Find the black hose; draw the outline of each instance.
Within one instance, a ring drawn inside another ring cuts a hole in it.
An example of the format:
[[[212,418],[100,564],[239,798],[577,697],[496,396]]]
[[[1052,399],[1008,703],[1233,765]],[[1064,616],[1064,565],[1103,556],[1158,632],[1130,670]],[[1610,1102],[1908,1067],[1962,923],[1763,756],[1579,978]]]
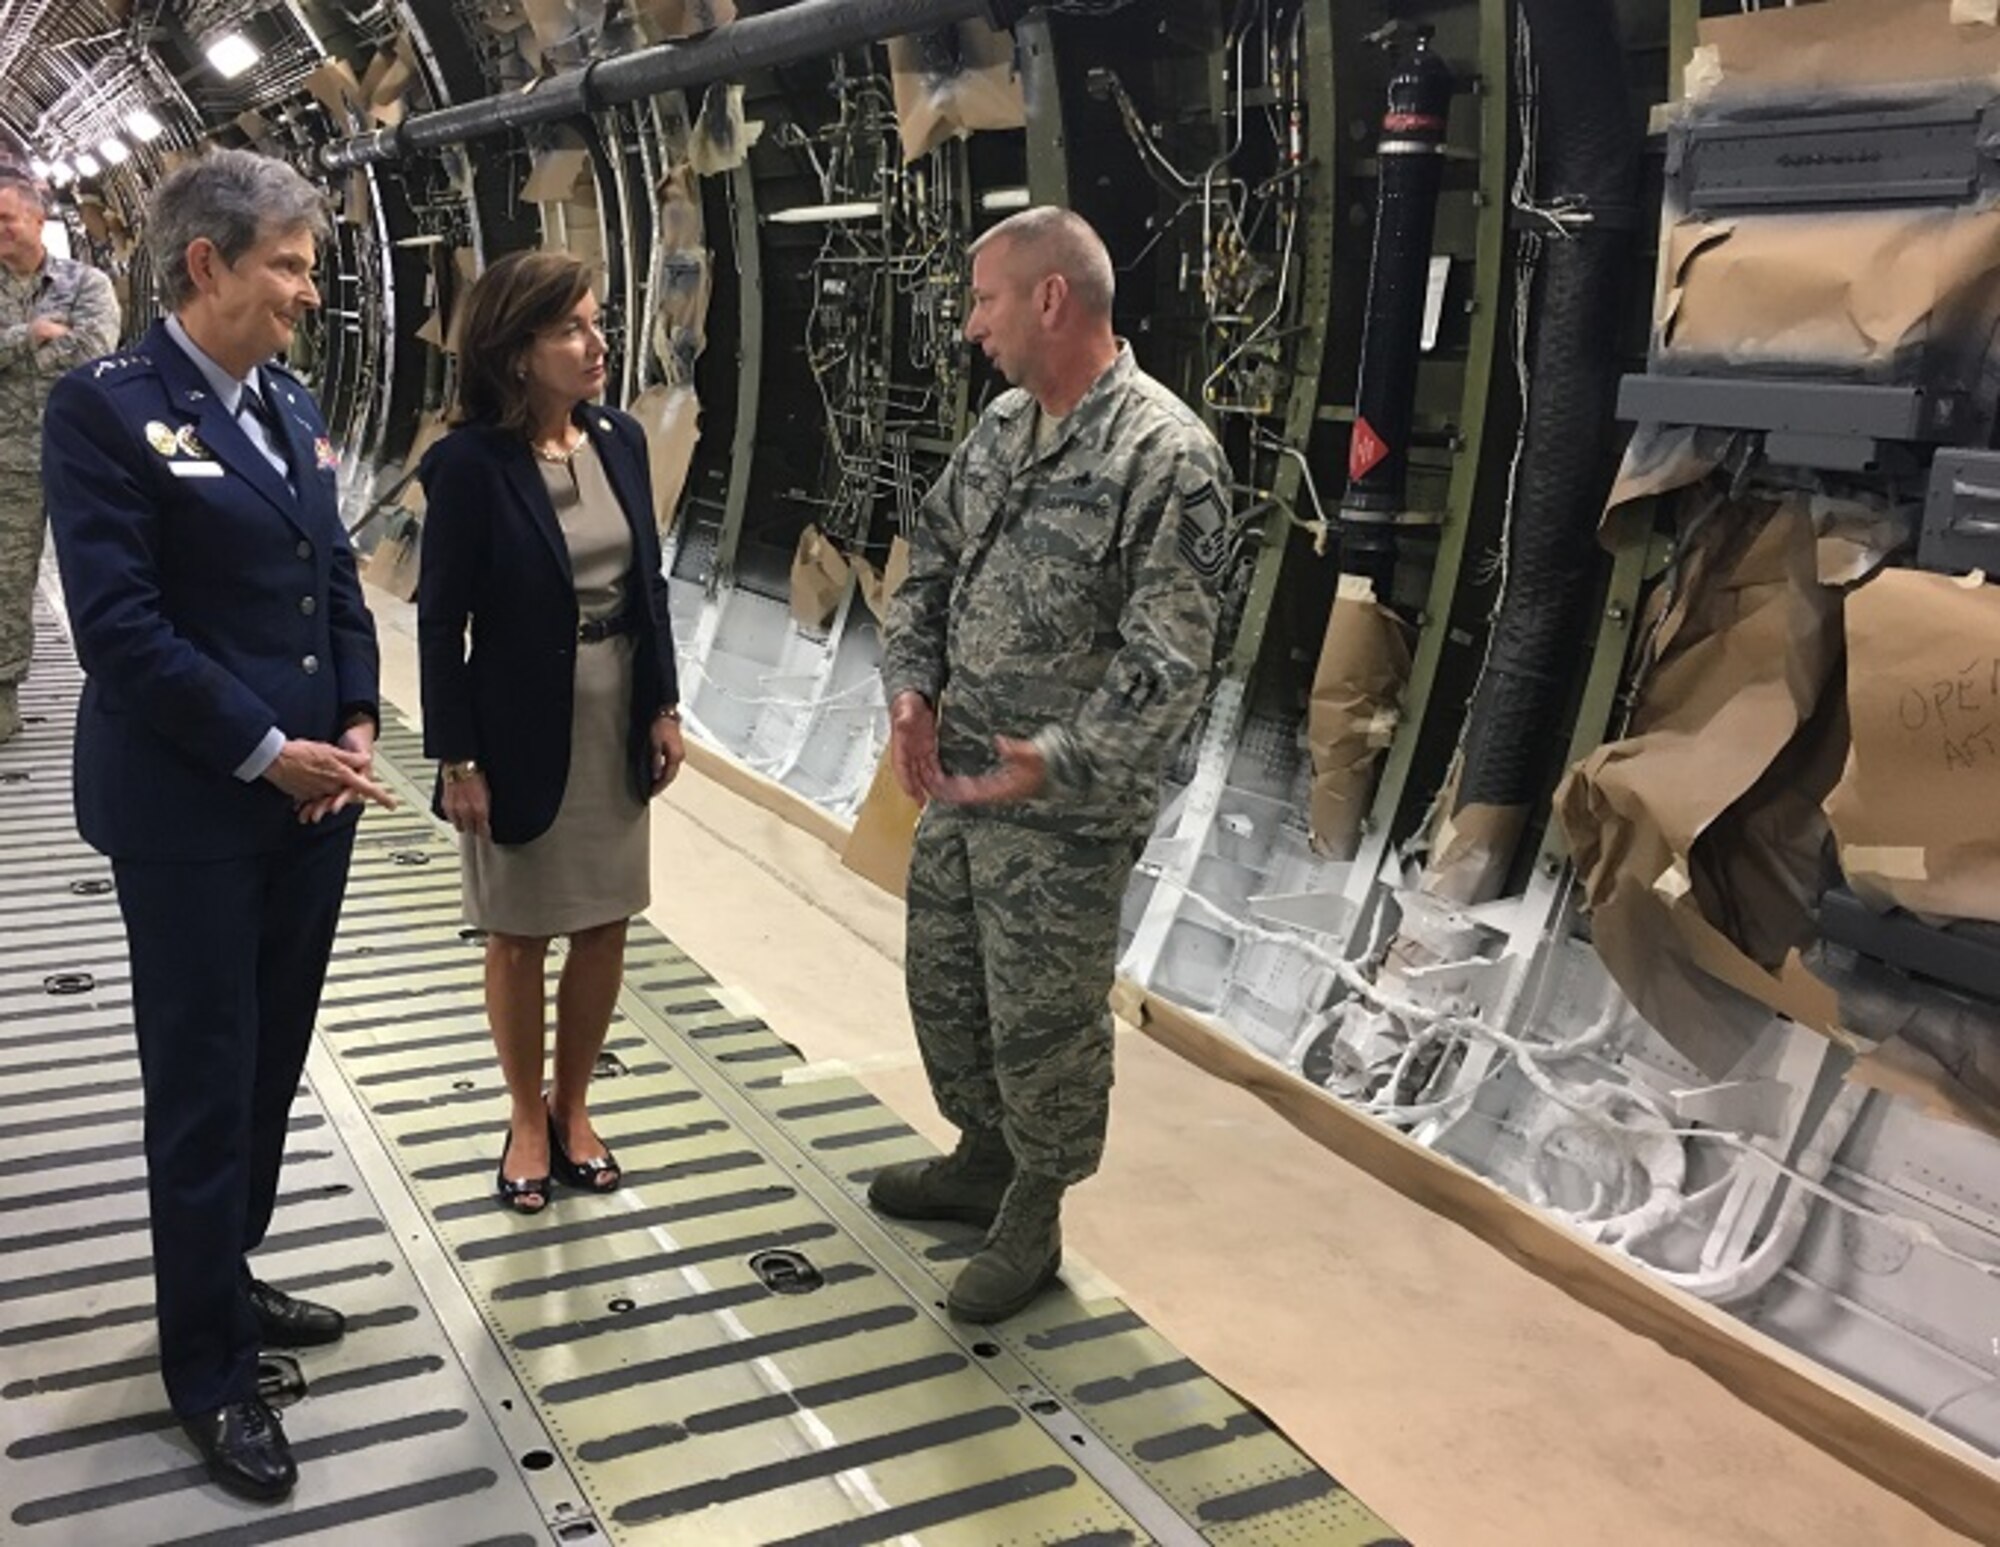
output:
[[[1463,765],[1454,806],[1523,807],[1535,800],[1583,652],[1578,646],[1598,560],[1594,532],[1610,485],[1617,370],[1616,340],[1631,260],[1641,141],[1626,85],[1623,51],[1611,0],[1521,0],[1537,82],[1536,203],[1541,209],[1585,212],[1591,219],[1567,223],[1568,235],[1544,235],[1532,296],[1517,296],[1516,305],[1530,307],[1529,382],[1502,594],[1462,743]]]

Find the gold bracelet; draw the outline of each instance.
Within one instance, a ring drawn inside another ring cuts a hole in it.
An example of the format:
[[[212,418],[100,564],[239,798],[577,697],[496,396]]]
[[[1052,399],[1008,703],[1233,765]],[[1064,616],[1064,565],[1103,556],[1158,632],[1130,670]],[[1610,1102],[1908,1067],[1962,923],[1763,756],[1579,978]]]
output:
[[[681,719],[681,712],[677,706],[669,706],[660,709],[656,714],[655,719],[664,719],[679,723]]]
[[[476,760],[469,759],[460,761],[444,763],[441,768],[442,776],[445,782],[450,783],[462,782],[479,773],[480,769]]]

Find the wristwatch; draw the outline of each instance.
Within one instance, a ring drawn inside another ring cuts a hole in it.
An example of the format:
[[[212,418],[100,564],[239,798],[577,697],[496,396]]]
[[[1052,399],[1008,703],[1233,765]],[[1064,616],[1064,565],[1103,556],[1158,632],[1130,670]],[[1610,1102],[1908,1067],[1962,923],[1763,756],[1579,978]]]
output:
[[[443,780],[448,783],[462,782],[480,772],[479,764],[473,759],[442,763],[441,769]]]
[[[677,723],[681,721],[681,712],[677,706],[668,706],[660,709],[654,718],[670,720]]]

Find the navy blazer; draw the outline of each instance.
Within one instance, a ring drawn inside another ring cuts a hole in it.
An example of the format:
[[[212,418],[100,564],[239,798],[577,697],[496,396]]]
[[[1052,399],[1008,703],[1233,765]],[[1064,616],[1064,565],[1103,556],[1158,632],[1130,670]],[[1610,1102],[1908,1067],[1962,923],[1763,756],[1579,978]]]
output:
[[[547,832],[560,806],[567,782],[579,613],[567,544],[528,442],[519,433],[476,422],[458,427],[429,450],[419,470],[426,497],[418,602],[425,754],[442,762],[476,759],[488,777],[493,841],[521,845]],[[653,517],[647,446],[640,424],[617,410],[585,402],[573,415],[594,446],[633,536],[633,563],[625,587],[636,639],[627,754],[635,800],[647,800],[651,781],[651,729],[658,710],[678,703],[677,674],[660,545]],[[442,783],[433,804],[442,812]]]
[[[379,654],[350,544],[338,516],[333,450],[312,394],[281,366],[264,366],[275,416],[281,423],[296,493],[267,461],[162,325],[155,325],[132,350],[80,367],[55,384],[44,417],[43,485],[77,653],[87,677],[77,716],[75,800],[79,828],[86,841],[115,859],[207,861],[275,851],[297,835],[292,801],[266,780],[241,781],[234,774],[274,726],[289,737],[332,741],[350,713],[376,710]],[[358,806],[327,822],[355,821]]]

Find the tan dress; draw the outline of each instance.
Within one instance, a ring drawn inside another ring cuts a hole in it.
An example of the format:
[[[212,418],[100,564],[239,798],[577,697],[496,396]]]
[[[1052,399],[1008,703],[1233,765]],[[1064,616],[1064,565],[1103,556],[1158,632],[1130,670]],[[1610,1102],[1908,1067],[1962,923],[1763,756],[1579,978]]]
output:
[[[561,805],[549,830],[526,844],[502,845],[469,834],[460,837],[465,914],[470,925],[499,933],[543,937],[566,934],[630,917],[649,905],[649,805],[638,799],[627,770],[635,637],[628,633],[577,645],[569,770]],[[591,443],[586,438],[567,462],[538,461],[569,551],[580,614],[586,620],[613,616],[624,608],[633,546],[629,526]]]

